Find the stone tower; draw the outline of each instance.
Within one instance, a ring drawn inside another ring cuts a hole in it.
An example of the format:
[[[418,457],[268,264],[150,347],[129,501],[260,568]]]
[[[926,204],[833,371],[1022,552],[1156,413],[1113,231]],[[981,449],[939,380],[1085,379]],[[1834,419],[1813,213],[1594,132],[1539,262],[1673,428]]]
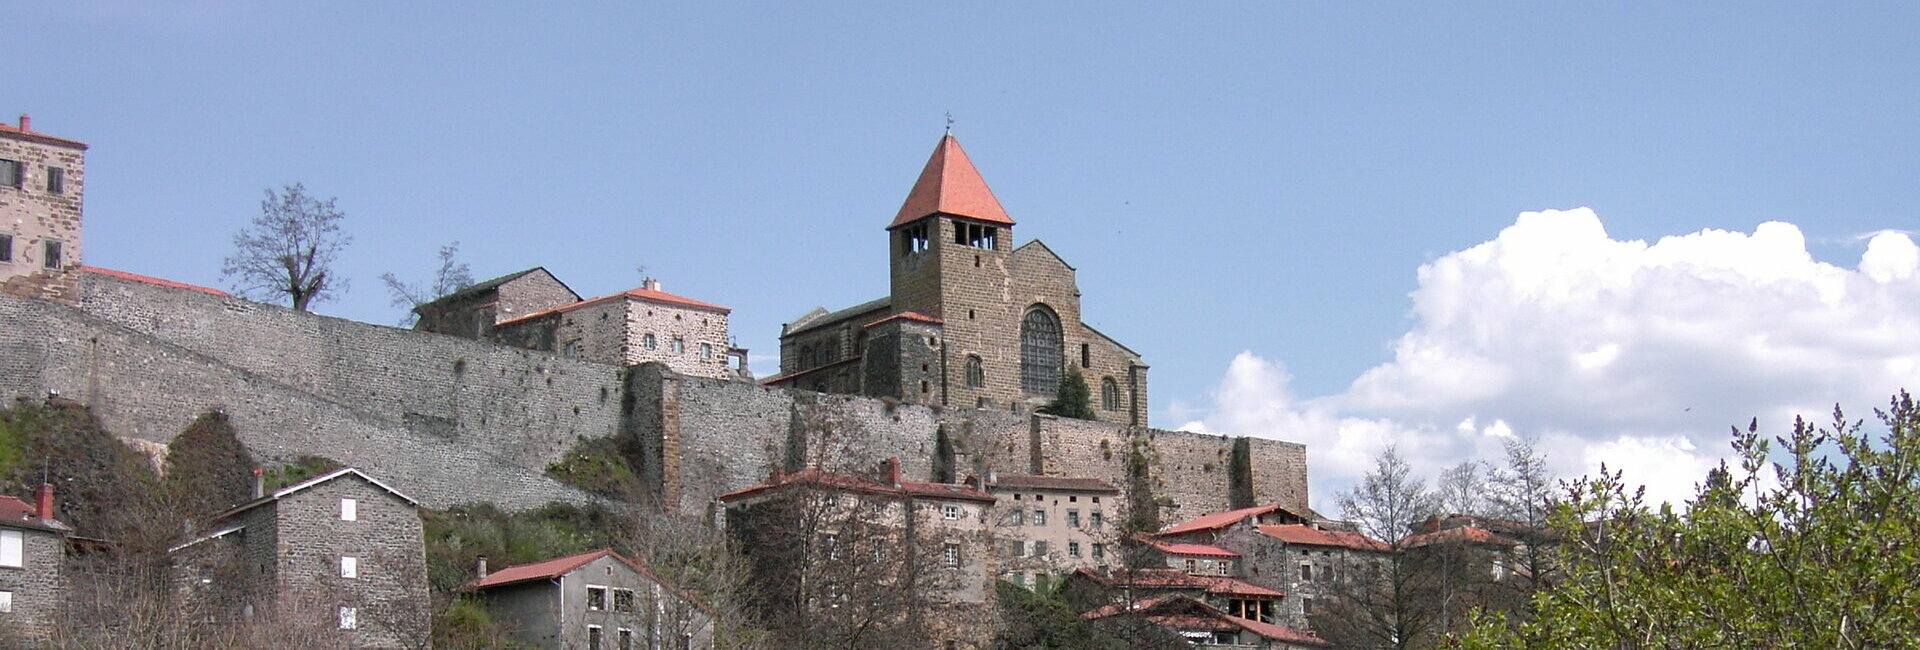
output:
[[[1146,367],[1138,354],[1081,322],[1075,270],[1040,241],[1012,246],[1012,221],[956,139],[949,133],[941,138],[896,215],[885,229],[891,291],[887,297],[831,313],[819,308],[785,325],[782,335],[781,373],[763,383],[826,392],[855,393],[954,408],[1031,409],[1053,399],[1063,373],[1078,371],[1086,381],[1098,419],[1123,424],[1146,425]]]
[[[0,286],[17,295],[58,295],[60,280],[80,264],[85,143],[33,131],[29,116],[20,115],[18,126],[0,124]]]

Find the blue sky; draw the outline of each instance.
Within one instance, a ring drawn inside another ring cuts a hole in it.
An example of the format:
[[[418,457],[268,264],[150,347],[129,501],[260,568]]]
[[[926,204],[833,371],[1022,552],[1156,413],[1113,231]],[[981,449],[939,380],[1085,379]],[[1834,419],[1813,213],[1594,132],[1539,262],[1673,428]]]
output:
[[[296,181],[339,201],[356,241],[341,263],[353,289],[321,313],[392,323],[380,272],[426,277],[438,245],[453,240],[480,278],[543,264],[586,295],[637,286],[641,263],[673,292],[734,307],[733,330],[761,373],[772,372],[779,324],[817,306],[844,307],[885,293],[884,228],[940,134],[944,114],[1018,226],[1017,240],[1041,238],[1079,268],[1087,320],[1147,356],[1154,424],[1294,439],[1314,444],[1316,503],[1353,477],[1360,457],[1389,441],[1418,450],[1427,469],[1481,454],[1492,422],[1546,440],[1569,473],[1589,468],[1604,445],[1665,440],[1702,463],[1719,454],[1726,425],[1844,400],[1864,410],[1920,374],[1896,362],[1868,380],[1837,370],[1763,398],[1725,387],[1808,369],[1798,358],[1735,348],[1708,364],[1645,338],[1705,304],[1770,323],[1811,303],[1765,301],[1741,292],[1780,248],[1670,246],[1671,256],[1763,256],[1682,296],[1637,274],[1623,303],[1483,302],[1491,284],[1424,282],[1420,269],[1495,263],[1462,252],[1523,234],[1521,212],[1581,208],[1533,223],[1576,251],[1716,229],[1746,235],[1772,220],[1795,226],[1813,278],[1824,264],[1866,278],[1862,258],[1875,232],[1915,229],[1920,198],[1920,8],[1910,4],[1537,7],[1523,4],[1212,5],[1196,6],[702,3],[655,7],[514,3],[41,3],[11,8],[0,32],[12,58],[0,90],[0,114],[33,113],[36,129],[88,142],[86,263],[215,286],[232,233],[255,214],[262,189]],[[1530,379],[1466,394],[1387,398],[1375,376],[1409,373],[1418,351],[1470,349],[1504,373]],[[1898,331],[1917,315],[1892,304],[1914,291],[1897,232],[1880,241],[1884,297],[1844,308],[1807,332]],[[1519,368],[1536,355],[1610,361],[1608,386],[1644,386],[1612,397],[1531,394],[1517,385],[1568,380],[1555,369]],[[1795,347],[1859,364],[1886,361],[1888,337],[1815,336]],[[1709,319],[1690,323],[1725,340],[1782,341],[1795,335]],[[1690,391],[1698,410],[1622,421],[1613,414]],[[1566,318],[1568,337],[1498,348]],[[1613,315],[1633,323],[1605,333],[1571,331]],[[1474,314],[1470,332],[1440,314]],[[1463,347],[1413,345],[1457,335]],[[1697,462],[1648,472],[1691,473]]]

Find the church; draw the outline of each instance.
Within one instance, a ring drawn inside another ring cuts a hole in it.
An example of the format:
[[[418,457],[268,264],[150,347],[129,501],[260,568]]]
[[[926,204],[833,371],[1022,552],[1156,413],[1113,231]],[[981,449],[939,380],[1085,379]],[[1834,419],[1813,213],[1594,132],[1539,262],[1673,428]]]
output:
[[[1139,354],[1083,322],[1074,268],[1038,240],[1013,247],[1013,222],[957,141],[949,132],[941,139],[893,220],[886,226],[890,281],[890,295],[837,311],[818,308],[783,326],[780,342],[781,373],[764,381],[764,385],[871,396],[940,407],[1030,411],[1054,399],[1065,372],[1079,372],[1089,389],[1092,407],[1100,420],[1121,425],[1147,425],[1146,367]]]

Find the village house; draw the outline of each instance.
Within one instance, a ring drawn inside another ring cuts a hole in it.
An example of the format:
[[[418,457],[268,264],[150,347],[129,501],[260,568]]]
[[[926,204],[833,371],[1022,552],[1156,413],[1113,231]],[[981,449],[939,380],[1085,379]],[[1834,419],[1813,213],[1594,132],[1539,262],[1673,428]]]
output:
[[[1332,647],[1330,643],[1309,632],[1236,616],[1185,594],[1174,594],[1112,604],[1081,614],[1083,619],[1094,623],[1135,622],[1159,627],[1200,649],[1219,650],[1302,650]]]
[[[495,620],[508,626],[512,640],[539,648],[563,650],[702,650],[713,647],[714,615],[654,575],[643,565],[606,548],[488,572],[482,559],[475,579],[459,589],[479,596]]]
[[[1000,577],[1031,588],[1045,576],[1064,574],[1079,568],[1101,568],[1118,562],[1117,535],[1119,528],[1114,519],[1120,505],[1119,490],[1101,479],[1051,476],[1006,475],[990,472],[984,489],[996,499],[993,520],[995,543],[1001,555]],[[970,486],[979,480],[969,479]]]
[[[213,519],[209,533],[170,550],[177,582],[187,586],[185,596],[228,606],[216,615],[220,620],[236,622],[262,616],[281,625],[315,624],[336,629],[356,647],[375,648],[417,647],[430,633],[428,585],[422,526],[416,501],[353,468],[341,468],[265,494],[256,481],[256,498]]]
[[[73,530],[54,517],[53,485],[43,484],[36,489],[33,505],[13,496],[0,496],[0,626],[5,635],[31,640],[45,638],[66,596],[67,582],[63,570],[67,540]]]
[[[1291,597],[1284,600],[1277,619],[1284,624],[1306,628],[1315,613],[1345,588],[1342,581],[1384,561],[1395,550],[1387,544],[1357,533],[1332,528],[1323,523],[1266,525],[1228,530],[1219,537],[1217,545],[1241,554],[1246,579],[1289,593]]]
[[[755,587],[750,603],[772,628],[786,634],[843,634],[854,628],[882,630],[889,639],[921,639],[928,648],[984,648],[993,632],[991,576],[995,576],[988,523],[995,497],[967,485],[902,481],[897,459],[888,459],[878,479],[810,469],[792,473],[776,472],[767,482],[719,496],[725,507],[724,527],[739,544],[752,570]]]

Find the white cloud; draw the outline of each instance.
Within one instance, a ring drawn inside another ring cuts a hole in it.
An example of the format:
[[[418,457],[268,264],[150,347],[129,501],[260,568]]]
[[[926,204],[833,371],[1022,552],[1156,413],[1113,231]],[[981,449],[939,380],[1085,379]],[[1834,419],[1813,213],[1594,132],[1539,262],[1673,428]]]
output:
[[[1727,451],[1727,428],[1758,416],[1764,428],[1783,429],[1795,414],[1822,416],[1838,402],[1864,415],[1900,387],[1920,388],[1920,249],[1906,233],[1888,230],[1872,235],[1856,269],[1815,261],[1798,226],[1781,222],[1763,222],[1750,233],[1709,230],[1647,242],[1613,240],[1591,209],[1523,213],[1492,240],[1437,259],[1419,268],[1412,327],[1393,344],[1393,359],[1365,372],[1342,394],[1302,399],[1291,394],[1283,364],[1243,352],[1231,362],[1207,413],[1190,426],[1207,430],[1296,440],[1308,444],[1317,504],[1329,504],[1333,493],[1366,471],[1372,453],[1392,441],[1422,469],[1432,470],[1471,457],[1494,456],[1504,435],[1540,436],[1556,467],[1571,474],[1591,472],[1603,461],[1650,485],[1649,495],[1678,499]]]

